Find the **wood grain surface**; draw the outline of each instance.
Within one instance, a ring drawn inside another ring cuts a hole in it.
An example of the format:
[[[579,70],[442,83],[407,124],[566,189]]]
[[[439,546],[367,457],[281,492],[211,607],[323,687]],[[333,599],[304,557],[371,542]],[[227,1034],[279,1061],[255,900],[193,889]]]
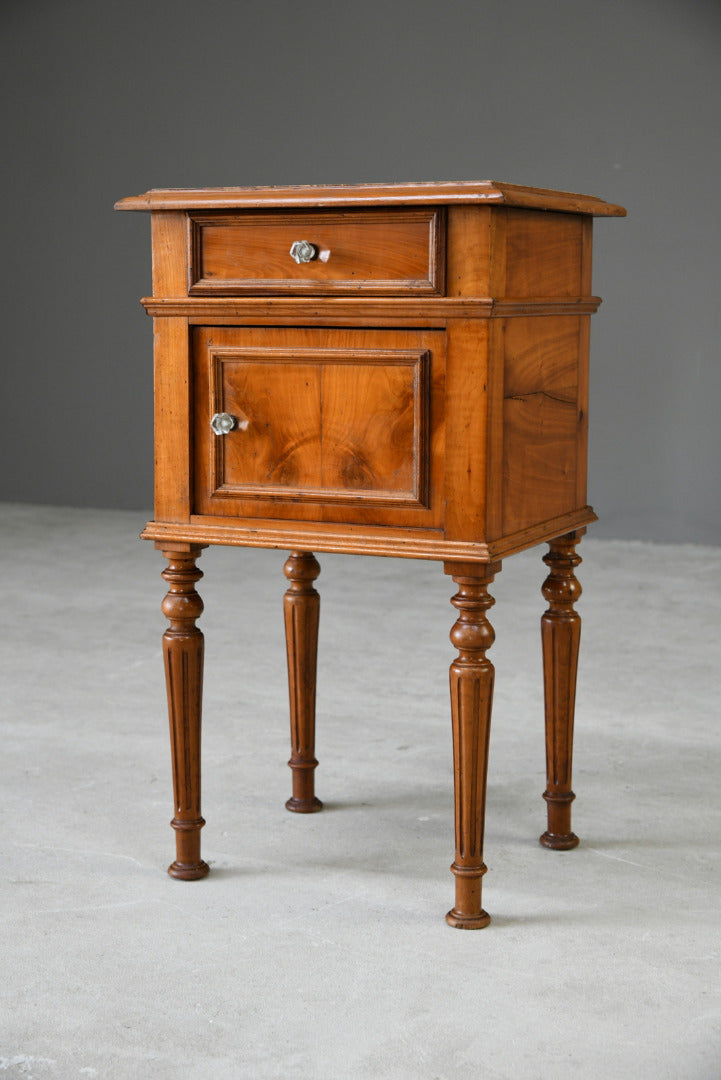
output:
[[[192,215],[191,294],[290,293],[309,291],[316,293],[442,294],[444,287],[444,256],[443,213],[437,209],[407,211],[391,209],[381,212],[372,210],[308,212],[276,214]],[[310,262],[297,264],[289,253],[293,242],[306,239],[318,252]]]
[[[193,336],[195,403],[195,481],[194,510],[196,514],[350,522],[374,521],[385,524],[437,527],[442,524],[444,429],[444,335],[439,332],[201,327]],[[211,432],[210,419],[217,411],[245,417],[247,426],[220,437]]]
[[[290,702],[292,792],[287,808],[305,814],[321,809],[314,790],[316,678],[320,599],[314,583],[321,570],[312,551],[436,559],[457,585],[450,680],[455,802],[455,902],[446,919],[455,928],[478,929],[490,922],[481,900],[487,768],[494,678],[489,587],[505,556],[548,540],[542,619],[548,822],[541,844],[564,851],[579,842],[571,828],[573,730],[580,626],[576,544],[595,515],[586,502],[590,316],[601,301],[591,293],[592,217],[625,215],[624,209],[591,196],[485,181],[449,183],[259,188],[159,189],[118,202],[119,210],[152,210],[153,296],[142,301],[155,327],[155,517],[143,531],[167,557],[164,642],[175,803],[176,858],[169,873],[188,880],[208,872],[200,853],[200,742],[203,653],[196,558],[208,543],[286,550],[284,612]],[[289,253],[296,239],[314,244],[313,260],[297,266]],[[233,430],[218,436],[210,426],[216,412],[234,416]]]
[[[297,186],[153,189],[143,194],[122,199],[115,204],[117,210],[237,209],[274,207],[288,209],[299,207],[349,206],[482,204],[486,203],[605,216],[625,216],[625,209],[592,196],[494,181],[469,181],[342,185],[303,185]]]

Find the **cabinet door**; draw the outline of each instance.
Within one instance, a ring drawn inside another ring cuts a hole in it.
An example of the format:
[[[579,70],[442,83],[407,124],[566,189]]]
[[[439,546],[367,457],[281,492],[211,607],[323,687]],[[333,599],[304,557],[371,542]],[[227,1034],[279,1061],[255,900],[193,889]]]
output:
[[[444,335],[443,331],[200,327],[194,331],[195,469],[195,515],[255,517],[440,527],[442,523]],[[226,434],[216,434],[210,422],[220,413],[232,417],[234,426]]]

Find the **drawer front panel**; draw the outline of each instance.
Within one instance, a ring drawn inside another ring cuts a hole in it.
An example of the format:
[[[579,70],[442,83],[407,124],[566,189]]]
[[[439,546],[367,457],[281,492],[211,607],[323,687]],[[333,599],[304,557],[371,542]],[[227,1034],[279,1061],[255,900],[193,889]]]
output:
[[[191,215],[191,271],[189,287],[190,295],[234,295],[246,293],[282,293],[351,294],[360,292],[378,295],[442,294],[444,285],[444,242],[441,210],[427,209],[404,211],[390,209],[386,211],[370,211],[275,214]],[[315,249],[312,261],[297,263],[290,253],[293,243],[304,240]]]
[[[392,524],[408,518],[420,525],[437,524],[439,512],[438,478],[442,453],[442,406],[439,391],[443,374],[443,333],[436,331],[373,331],[198,328],[194,343],[196,417],[195,513],[210,515],[273,516],[361,522],[369,515]],[[236,426],[226,434],[215,434],[210,423],[215,414],[232,415]]]

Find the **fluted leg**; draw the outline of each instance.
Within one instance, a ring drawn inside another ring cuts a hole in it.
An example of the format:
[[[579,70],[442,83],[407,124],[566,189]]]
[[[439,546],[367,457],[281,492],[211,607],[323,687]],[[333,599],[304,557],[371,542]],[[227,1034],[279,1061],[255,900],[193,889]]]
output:
[[[205,823],[201,815],[200,795],[201,779],[200,753],[202,685],[204,637],[195,624],[203,610],[203,603],[195,588],[195,583],[203,576],[194,563],[202,550],[201,546],[189,545],[188,551],[162,550],[169,564],[162,575],[170,587],[161,608],[171,624],[163,636],[163,642],[169,715],[175,811],[171,824],[176,833],[176,860],[167,870],[171,876],[186,880],[198,879],[206,875],[210,869],[200,856],[200,830]]]
[[[544,675],[547,785],[544,795],[548,811],[548,829],[540,838],[541,844],[549,848],[568,851],[580,842],[571,829],[571,805],[575,797],[572,788],[572,757],[576,680],[581,627],[581,618],[572,606],[581,596],[581,587],[574,574],[574,569],[582,561],[574,549],[584,530],[579,530],[550,541],[548,553],[543,559],[550,571],[541,591],[550,605],[541,618]]]
[[[314,771],[318,763],[315,757],[315,713],[317,656],[320,598],[313,585],[320,572],[320,567],[312,552],[292,552],[284,565],[284,573],[290,584],[284,596],[284,611],[289,687],[291,733],[291,757],[288,763],[292,771],[292,797],[285,803],[288,810],[301,813],[312,813],[322,809],[322,802],[314,795]]]
[[[494,667],[485,654],[493,643],[495,635],[485,613],[495,602],[486,589],[500,568],[498,564],[460,567],[446,563],[446,572],[451,574],[459,589],[451,602],[460,613],[449,637],[460,655],[450,666],[450,683],[453,736],[456,856],[451,868],[455,876],[455,906],[446,916],[447,923],[457,928],[476,929],[487,926],[491,919],[481,906],[482,878],[486,871],[483,856],[487,766],[494,676]]]

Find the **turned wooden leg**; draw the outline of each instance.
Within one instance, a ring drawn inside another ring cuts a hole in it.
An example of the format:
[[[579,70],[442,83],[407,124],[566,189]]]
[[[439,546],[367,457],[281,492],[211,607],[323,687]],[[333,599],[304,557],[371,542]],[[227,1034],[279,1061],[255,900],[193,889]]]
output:
[[[543,559],[550,571],[541,591],[550,605],[541,619],[544,676],[547,786],[544,795],[548,810],[548,829],[540,838],[541,844],[551,849],[568,850],[580,843],[571,828],[571,804],[575,797],[571,787],[574,713],[578,654],[581,630],[581,618],[572,606],[581,596],[581,587],[574,574],[574,569],[581,561],[574,548],[585,530],[579,530],[550,541],[548,553]]]
[[[200,747],[202,682],[204,637],[195,624],[203,610],[203,603],[195,588],[195,583],[203,576],[194,563],[202,550],[202,546],[188,545],[186,551],[162,550],[169,564],[162,574],[170,589],[162,604],[162,609],[170,624],[163,637],[163,645],[169,713],[175,812],[171,825],[176,832],[176,859],[167,870],[175,878],[190,880],[204,877],[210,869],[200,856],[200,830],[205,823],[201,815],[200,802]]]
[[[315,757],[315,713],[317,656],[320,598],[312,584],[320,573],[320,567],[312,552],[292,552],[284,564],[284,573],[290,584],[284,596],[284,613],[288,669],[291,731],[291,757],[288,763],[292,771],[292,796],[285,804],[288,810],[301,813],[312,813],[322,809],[322,802],[314,795],[314,771],[318,763]]]
[[[451,868],[456,879],[454,908],[446,914],[446,921],[455,928],[476,929],[487,926],[491,919],[481,906],[482,878],[486,871],[483,855],[487,765],[494,677],[494,667],[485,654],[493,643],[495,635],[485,613],[495,603],[486,588],[500,569],[500,564],[448,564],[444,566],[459,588],[451,602],[460,613],[449,637],[459,654],[450,667],[450,683],[453,736],[456,856]]]

